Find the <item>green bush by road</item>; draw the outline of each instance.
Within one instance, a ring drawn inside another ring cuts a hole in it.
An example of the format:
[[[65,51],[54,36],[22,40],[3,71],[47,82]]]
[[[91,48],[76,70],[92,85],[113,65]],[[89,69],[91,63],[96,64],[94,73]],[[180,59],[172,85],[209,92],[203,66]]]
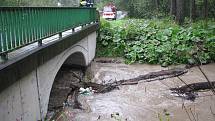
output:
[[[116,56],[125,58],[127,63],[135,63],[133,62],[156,64],[160,64],[164,66],[173,64],[190,63],[197,63],[192,57],[198,58],[199,61],[204,64],[215,60],[215,21],[208,21],[206,26],[205,21],[200,21],[190,24],[185,24],[183,27],[176,24],[172,20],[168,19],[156,19],[152,20],[136,19],[132,19],[112,21],[107,21],[102,19],[101,22],[100,38],[97,42],[97,56],[99,57],[103,56],[108,57],[114,57]]]

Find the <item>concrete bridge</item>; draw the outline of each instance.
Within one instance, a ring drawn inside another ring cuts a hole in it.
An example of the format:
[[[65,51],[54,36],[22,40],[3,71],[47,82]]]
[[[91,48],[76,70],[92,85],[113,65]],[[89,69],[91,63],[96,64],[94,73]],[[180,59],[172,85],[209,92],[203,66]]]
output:
[[[0,48],[1,57],[3,61],[0,65],[0,121],[33,121],[44,120],[48,109],[50,93],[56,76],[59,70],[64,64],[69,65],[88,66],[93,59],[95,55],[97,31],[99,27],[97,20],[95,8],[4,8],[0,8]],[[19,54],[19,51],[31,45],[36,43],[36,47],[34,47],[23,54]],[[45,39],[49,38],[57,35],[55,41],[46,42]],[[17,18],[12,18],[14,14]],[[65,19],[69,19],[69,21],[65,21]],[[64,27],[60,27],[65,23]],[[75,29],[79,26],[79,30]],[[71,31],[69,34],[67,30]],[[64,19],[62,23],[62,19]]]

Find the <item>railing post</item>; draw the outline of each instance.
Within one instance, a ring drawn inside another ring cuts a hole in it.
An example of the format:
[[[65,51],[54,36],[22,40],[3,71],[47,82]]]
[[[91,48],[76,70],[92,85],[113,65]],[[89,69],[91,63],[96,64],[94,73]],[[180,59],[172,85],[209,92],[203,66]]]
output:
[[[60,32],[59,35],[59,39],[63,38],[62,37],[62,32]]]
[[[38,41],[38,46],[42,46],[42,39]]]
[[[81,26],[83,29],[86,25],[87,24],[82,24]]]
[[[4,53],[0,55],[0,63],[4,62],[8,60],[8,54],[6,53]]]

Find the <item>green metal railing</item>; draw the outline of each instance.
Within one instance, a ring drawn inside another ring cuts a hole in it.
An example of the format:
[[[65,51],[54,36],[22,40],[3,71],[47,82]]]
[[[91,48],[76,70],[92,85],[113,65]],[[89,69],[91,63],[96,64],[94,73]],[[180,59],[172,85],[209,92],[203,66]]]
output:
[[[96,20],[96,9],[94,8],[82,8],[60,7],[0,7],[0,55],[4,55],[6,53],[34,42],[40,41],[43,39],[62,32],[76,27],[82,25],[97,21]]]

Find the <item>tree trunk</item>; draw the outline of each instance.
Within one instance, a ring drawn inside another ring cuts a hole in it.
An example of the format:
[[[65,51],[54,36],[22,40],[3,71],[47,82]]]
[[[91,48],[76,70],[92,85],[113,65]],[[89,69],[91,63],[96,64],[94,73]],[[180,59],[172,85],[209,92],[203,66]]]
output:
[[[184,22],[185,17],[184,13],[184,9],[185,5],[184,2],[185,4],[184,0],[176,0],[176,22],[180,25],[182,25]]]
[[[208,0],[204,0],[204,18],[207,19],[208,17]]]
[[[171,0],[171,5],[170,14],[174,16],[176,16],[176,0]]]
[[[204,19],[206,20],[205,25],[206,28],[208,25],[208,19],[207,21],[208,17],[208,0],[204,0]]]
[[[195,0],[190,0],[190,18],[193,22],[196,18],[196,7]]]
[[[159,8],[159,0],[154,0],[155,6],[158,11]]]

